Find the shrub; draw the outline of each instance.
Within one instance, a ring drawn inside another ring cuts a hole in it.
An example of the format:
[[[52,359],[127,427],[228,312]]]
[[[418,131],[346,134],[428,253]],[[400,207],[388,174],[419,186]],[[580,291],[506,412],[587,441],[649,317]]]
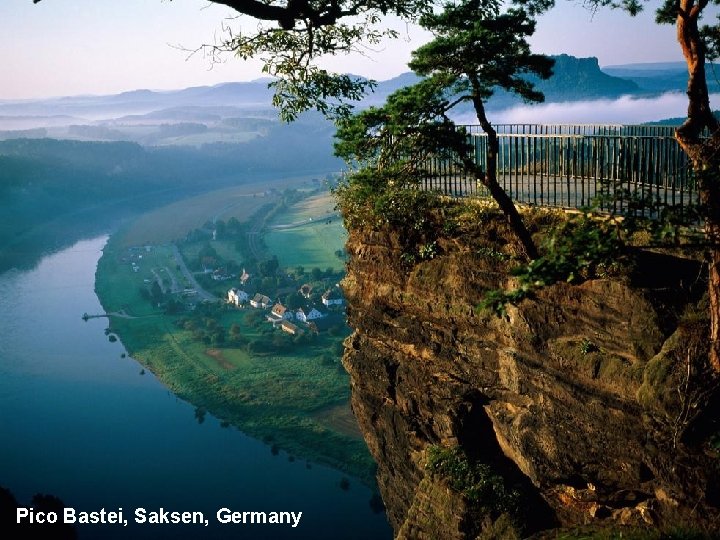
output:
[[[494,519],[504,513],[514,516],[518,515],[520,504],[520,495],[518,491],[506,488],[503,478],[499,475],[486,463],[470,461],[460,447],[448,448],[437,446],[431,446],[427,452],[427,458],[426,469],[446,479],[454,490],[464,495],[470,502],[478,504],[482,510],[490,514]]]
[[[599,350],[598,346],[593,343],[590,339],[585,338],[580,342],[579,347],[580,352],[583,356],[594,352],[598,352]]]
[[[593,219],[588,213],[576,218],[565,220],[553,228],[546,238],[542,256],[514,269],[511,273],[517,278],[518,286],[510,291],[490,291],[480,305],[481,309],[488,309],[499,315],[505,315],[505,304],[518,302],[531,295],[537,289],[560,282],[580,283],[588,279],[602,277],[618,273],[623,263],[626,267],[628,262],[623,241],[612,223]]]

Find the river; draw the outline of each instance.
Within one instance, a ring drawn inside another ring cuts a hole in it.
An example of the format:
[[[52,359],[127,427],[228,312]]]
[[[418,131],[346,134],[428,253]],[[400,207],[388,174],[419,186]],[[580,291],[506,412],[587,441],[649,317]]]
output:
[[[79,525],[79,539],[133,538],[382,539],[392,536],[384,514],[371,511],[371,490],[351,478],[349,487],[341,488],[342,474],[326,467],[295,459],[220,423],[209,415],[199,424],[193,406],[177,398],[125,353],[121,342],[110,342],[104,332],[107,319],[81,320],[81,314],[103,312],[94,291],[94,273],[106,236],[81,241],[60,252],[45,256],[33,270],[0,273],[0,485],[10,489],[19,501],[28,505],[34,493],[50,493],[62,499],[66,506],[83,512],[121,509],[129,525]],[[218,524],[216,514],[221,507],[240,512],[303,512],[298,525]],[[202,512],[210,526],[134,524],[135,508],[157,511],[161,507],[166,510]]]

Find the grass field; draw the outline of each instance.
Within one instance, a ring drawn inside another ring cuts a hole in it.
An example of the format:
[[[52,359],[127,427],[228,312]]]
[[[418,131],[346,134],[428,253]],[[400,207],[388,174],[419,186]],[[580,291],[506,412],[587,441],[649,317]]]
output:
[[[146,280],[153,281],[155,277],[154,271],[169,287],[174,280],[180,287],[184,288],[189,285],[180,272],[176,270],[176,262],[169,246],[155,246],[148,252],[143,250],[137,263],[139,268],[138,272],[133,271],[129,262],[123,262],[122,258],[126,255],[126,250],[110,248],[101,260],[103,266],[98,268],[98,277],[102,268],[102,280],[96,280],[96,291],[102,300],[113,307],[112,311],[125,310],[128,315],[141,317],[158,314],[147,301],[141,301],[139,289],[146,286]]]
[[[270,252],[277,255],[281,265],[287,267],[303,266],[307,269],[316,267],[323,269],[330,267],[337,271],[344,267],[344,260],[337,256],[336,252],[343,249],[347,235],[340,218],[335,215],[335,203],[331,194],[327,192],[304,199],[282,214],[278,214],[270,224],[270,228],[265,234],[264,240]],[[287,225],[301,223],[295,227]]]
[[[265,182],[248,183],[235,187],[218,190],[180,201],[143,215],[132,224],[125,232],[122,240],[124,246],[167,243],[184,237],[190,231],[201,226],[209,220],[222,219],[226,221],[233,216],[242,222],[246,220],[256,212],[262,205],[276,203],[280,198],[276,195],[264,195],[269,187],[281,190],[289,187],[298,188],[308,185],[312,177],[304,176],[275,181],[271,183]]]
[[[278,215],[270,226],[282,226],[307,220],[311,218],[316,219],[326,216],[336,214],[336,202],[334,196],[330,192],[326,191],[319,194],[308,197],[300,201],[281,215]]]
[[[183,287],[182,278],[170,247],[156,246],[149,251],[137,251],[139,271],[135,272],[127,260],[126,246],[144,242],[130,241],[122,231],[110,238],[99,263],[96,276],[96,290],[106,312],[124,311],[133,318],[111,317],[111,330],[118,334],[132,357],[149,369],[178,396],[249,434],[272,443],[298,457],[331,465],[369,483],[373,482],[374,464],[347,411],[350,390],[348,377],[339,362],[338,347],[344,336],[322,333],[309,343],[298,344],[280,353],[250,354],[245,346],[211,346],[195,339],[191,329],[176,323],[190,314],[167,315],[154,308],[140,292],[156,274],[169,283],[174,279]],[[308,268],[339,265],[340,261],[331,250],[329,256],[323,254],[320,244],[328,244],[329,236],[323,239],[320,234],[333,234],[338,250],[342,245],[342,232],[338,219],[334,225],[318,224],[322,233],[311,233],[311,226],[292,229],[293,235],[281,235],[278,245],[285,243],[284,256]],[[272,330],[267,322],[257,326],[245,319],[249,310],[226,307],[213,308],[213,316],[225,329],[237,324],[245,344],[272,339],[279,330]],[[230,244],[222,249],[232,250]]]

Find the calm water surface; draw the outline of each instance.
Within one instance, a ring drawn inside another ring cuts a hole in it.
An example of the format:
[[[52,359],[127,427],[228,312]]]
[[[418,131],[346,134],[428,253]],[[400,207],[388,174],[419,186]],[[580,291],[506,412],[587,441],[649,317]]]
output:
[[[0,273],[0,485],[9,488],[19,501],[29,504],[33,493],[51,493],[79,511],[116,510],[121,507],[129,527],[90,525],[78,528],[80,538],[149,538],[386,539],[392,536],[384,516],[370,510],[371,491],[352,478],[349,491],[339,488],[342,474],[314,463],[310,469],[302,459],[291,463],[285,453],[273,456],[269,447],[231,428],[223,428],[209,414],[201,425],[195,419],[194,408],[167,391],[149,372],[141,376],[141,368],[131,357],[120,358],[124,350],[120,342],[110,343],[105,335],[106,319],[81,320],[81,314],[103,312],[94,291],[94,273],[106,236],[79,242],[70,248],[44,258],[33,271]],[[281,525],[218,525],[214,515],[222,506],[239,511],[303,511],[298,528]],[[151,510],[202,511],[211,523],[208,528],[195,525],[133,525],[132,516],[138,506]]]

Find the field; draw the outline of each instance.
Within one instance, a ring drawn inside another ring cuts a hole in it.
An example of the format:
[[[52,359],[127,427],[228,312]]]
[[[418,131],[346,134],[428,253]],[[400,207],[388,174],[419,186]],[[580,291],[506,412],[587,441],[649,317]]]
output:
[[[123,234],[123,246],[168,243],[184,237],[190,231],[201,226],[209,220],[220,219],[227,220],[234,217],[241,221],[245,221],[264,205],[277,203],[279,195],[266,192],[270,186],[280,191],[286,188],[301,188],[308,185],[312,177],[296,177],[273,182],[260,182],[244,184],[239,186],[215,191],[180,201],[145,214],[135,221]]]
[[[149,283],[159,277],[167,287],[185,288],[187,284],[178,270],[172,247],[159,244],[147,249],[130,250],[126,247],[137,243],[121,232],[111,238],[98,265],[95,288],[107,313],[122,311],[129,317],[110,317],[111,330],[119,335],[131,356],[152,372],[177,395],[193,404],[200,419],[206,410],[225,423],[285,450],[300,458],[329,464],[372,484],[374,464],[349,412],[349,380],[339,361],[346,329],[341,323],[334,330],[292,339],[265,321],[260,310],[234,308],[223,303],[200,305],[194,310],[173,315],[165,313],[147,298]],[[318,235],[308,233],[315,224],[281,232],[301,232],[293,237],[285,234],[277,245],[287,242],[281,256],[309,268],[314,265],[339,266],[340,260],[331,250],[329,256],[321,255],[323,250],[305,252],[305,247],[327,242]],[[197,338],[200,332],[220,326],[226,336],[233,336],[232,341],[217,343]],[[320,206],[319,198],[288,214],[292,219]],[[334,225],[319,224],[322,231],[335,229],[337,250],[342,246],[339,221]],[[198,208],[196,198],[185,202],[187,208]],[[167,208],[151,217],[156,219],[171,209]],[[208,218],[196,214],[202,225]],[[223,251],[232,249],[214,241]],[[237,196],[243,202],[252,198]],[[236,211],[243,205],[237,204],[231,211]]]
[[[323,193],[301,201],[285,212],[276,216],[265,235],[264,239],[269,251],[277,255],[281,265],[287,267],[303,266],[307,269],[314,268],[341,270],[344,266],[344,260],[335,254],[344,248],[346,232],[334,208],[335,204],[331,194]]]

